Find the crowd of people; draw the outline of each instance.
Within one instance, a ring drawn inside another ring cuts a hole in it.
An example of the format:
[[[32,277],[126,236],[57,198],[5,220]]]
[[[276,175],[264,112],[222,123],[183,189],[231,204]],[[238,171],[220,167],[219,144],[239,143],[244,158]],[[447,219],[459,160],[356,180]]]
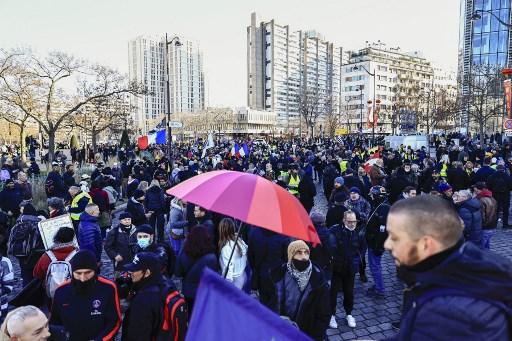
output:
[[[53,336],[71,340],[112,339],[121,331],[122,340],[184,339],[203,270],[208,267],[222,275],[237,288],[255,296],[260,302],[315,340],[324,340],[328,328],[338,328],[337,300],[341,291],[345,322],[352,329],[358,324],[353,315],[355,278],[367,284],[367,263],[373,284],[367,288],[367,295],[377,304],[390,293],[383,280],[382,257],[388,250],[396,262],[398,277],[405,285],[401,320],[396,323],[398,340],[444,339],[448,340],[479,339],[507,340],[511,337],[512,268],[509,261],[489,251],[496,228],[509,229],[509,206],[512,187],[512,156],[508,145],[483,144],[469,135],[433,136],[430,147],[413,148],[403,145],[393,150],[380,143],[372,149],[363,136],[339,139],[283,140],[249,145],[249,155],[242,155],[233,148],[234,141],[217,141],[214,147],[197,144],[176,144],[172,153],[174,158],[173,167],[158,145],[143,151],[133,148],[108,147],[105,158],[88,158],[95,166],[91,174],[75,175],[79,162],[54,161],[44,183],[48,209],[37,209],[31,201],[30,176],[38,166],[34,159],[25,167],[6,158],[0,169],[3,188],[0,193],[1,297],[2,336],[16,340],[47,338],[49,325]],[[285,188],[300,201],[309,214],[321,241],[319,246],[254,226],[241,225],[232,218],[167,194],[169,188],[202,173],[221,169],[252,173]],[[30,302],[8,314],[8,297],[12,292],[14,276],[11,260],[18,260],[23,287],[39,286],[45,290],[45,301],[36,303]],[[45,250],[36,226],[40,221],[68,214],[73,226],[60,228],[54,237],[51,249]],[[104,277],[106,256],[112,262],[113,276]],[[315,207],[315,199],[324,195],[327,208]],[[27,330],[33,330],[32,338],[26,336]]]

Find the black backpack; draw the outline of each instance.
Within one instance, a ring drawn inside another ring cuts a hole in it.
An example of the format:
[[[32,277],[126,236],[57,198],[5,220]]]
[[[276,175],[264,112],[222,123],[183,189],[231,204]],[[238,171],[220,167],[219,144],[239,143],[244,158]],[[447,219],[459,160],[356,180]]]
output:
[[[163,291],[163,305],[162,322],[159,334],[157,340],[162,340],[184,341],[188,327],[188,322],[189,318],[187,305],[185,299],[181,293],[173,287],[167,288]]]
[[[55,185],[53,180],[51,179],[47,179],[45,182],[45,190],[47,194],[47,196],[53,196],[55,193]]]
[[[33,226],[33,222],[28,221],[24,221],[22,216],[19,221],[12,227],[8,243],[8,254],[15,257],[29,257],[34,252],[44,252],[45,249],[38,228]]]

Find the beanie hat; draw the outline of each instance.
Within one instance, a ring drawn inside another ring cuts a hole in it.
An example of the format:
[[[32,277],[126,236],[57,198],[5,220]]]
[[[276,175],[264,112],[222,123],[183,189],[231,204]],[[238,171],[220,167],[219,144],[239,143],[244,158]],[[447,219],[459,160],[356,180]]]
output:
[[[500,164],[496,166],[496,170],[499,171],[505,171],[505,166]]]
[[[152,235],[154,235],[154,230],[152,226],[148,224],[145,224],[138,226],[135,232],[136,233],[146,233]]]
[[[453,188],[447,183],[442,183],[438,185],[438,191],[442,193],[443,193]]]
[[[131,220],[132,216],[129,212],[128,212],[125,211],[121,213],[119,217],[119,220],[124,220],[122,219],[130,218]]]
[[[138,189],[134,191],[133,198],[137,200],[138,199],[144,196],[145,195],[144,191],[143,191],[139,189]]]
[[[314,225],[315,224],[324,224],[325,222],[325,216],[319,212],[317,211],[313,211],[312,213],[311,211],[310,217]]]
[[[343,177],[339,177],[335,178],[335,183],[337,183],[341,185],[344,185],[344,181]]]
[[[345,192],[339,192],[341,193],[336,193],[334,196],[334,204],[336,204],[340,205],[344,203],[347,198]]]
[[[351,187],[349,192],[352,193],[362,194],[361,193],[361,192],[359,188],[354,186],[355,187]]]
[[[92,251],[85,249],[84,249],[77,252],[70,261],[71,266],[73,271],[84,269],[91,269],[96,271],[97,269],[97,262],[96,257]]]
[[[55,234],[53,239],[55,243],[59,243],[62,244],[72,242],[75,236],[75,234],[74,229],[69,227],[64,226],[59,229]]]
[[[300,250],[303,249],[307,249],[309,252],[309,248],[308,246],[304,241],[300,240],[294,240],[296,241],[292,241],[288,246],[287,252],[288,254],[288,262],[292,262],[291,261],[296,253]]]

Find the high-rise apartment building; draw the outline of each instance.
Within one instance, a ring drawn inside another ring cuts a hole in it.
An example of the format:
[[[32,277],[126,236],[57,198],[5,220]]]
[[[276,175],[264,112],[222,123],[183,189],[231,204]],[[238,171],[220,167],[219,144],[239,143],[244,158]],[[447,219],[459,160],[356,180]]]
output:
[[[141,82],[147,89],[149,94],[141,96],[132,96],[130,100],[135,110],[133,118],[135,126],[139,134],[145,134],[162,121],[167,111],[167,70],[169,75],[170,112],[195,112],[205,108],[205,94],[203,64],[203,57],[197,43],[181,38],[179,40],[179,44],[169,44],[166,50],[165,36],[139,36],[128,43],[129,79],[133,82]]]
[[[342,89],[345,109],[342,113],[341,121],[347,125],[352,132],[367,129],[368,107],[368,100],[372,101],[371,107],[373,111],[373,100],[380,100],[380,112],[376,132],[390,132],[425,129],[418,120],[418,112],[422,110],[422,103],[418,100],[424,92],[432,86],[434,72],[430,62],[423,58],[419,52],[405,53],[398,48],[386,48],[381,44],[372,44],[363,49],[349,54],[349,63],[343,66]]]
[[[324,105],[328,98],[333,105],[335,113],[339,111],[341,72],[343,50],[325,39],[315,31],[292,30],[288,25],[280,25],[273,20],[265,22],[258,22],[256,13],[251,14],[251,25],[247,27],[247,103],[250,108],[258,110],[274,111],[277,115],[277,124],[286,131],[299,129],[300,107],[301,98],[306,92],[315,93],[320,100],[319,110],[325,110]]]

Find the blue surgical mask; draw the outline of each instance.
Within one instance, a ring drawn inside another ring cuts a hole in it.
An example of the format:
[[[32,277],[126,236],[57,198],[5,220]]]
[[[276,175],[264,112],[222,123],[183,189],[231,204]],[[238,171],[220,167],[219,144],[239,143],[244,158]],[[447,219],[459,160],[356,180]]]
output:
[[[150,239],[148,238],[141,238],[137,239],[137,244],[143,249],[147,248],[150,244]]]

